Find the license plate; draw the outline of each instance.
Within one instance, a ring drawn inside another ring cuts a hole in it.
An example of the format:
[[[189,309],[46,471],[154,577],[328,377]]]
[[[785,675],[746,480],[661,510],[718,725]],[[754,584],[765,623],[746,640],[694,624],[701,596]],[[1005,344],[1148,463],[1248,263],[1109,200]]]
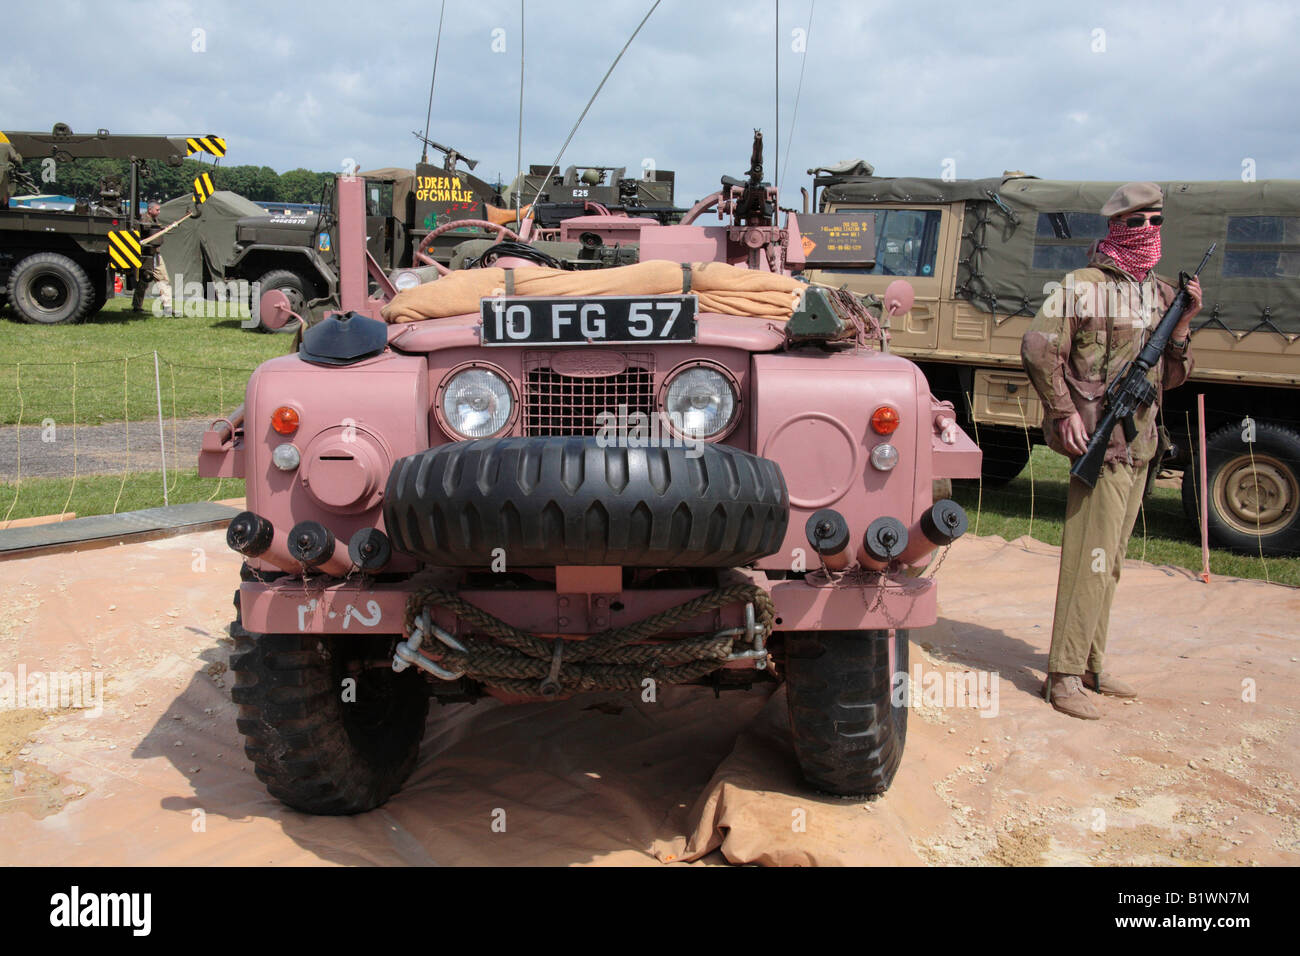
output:
[[[488,346],[526,345],[568,345],[594,343],[622,344],[695,341],[697,326],[697,298],[691,294],[674,296],[541,298],[535,297],[484,298],[481,303],[482,343]]]

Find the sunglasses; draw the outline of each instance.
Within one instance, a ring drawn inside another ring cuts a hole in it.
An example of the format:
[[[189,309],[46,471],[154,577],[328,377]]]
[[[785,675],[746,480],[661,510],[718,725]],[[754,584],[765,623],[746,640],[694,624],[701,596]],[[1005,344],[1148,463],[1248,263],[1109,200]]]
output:
[[[1164,217],[1160,214],[1155,214],[1148,217],[1140,214],[1128,217],[1125,222],[1128,227],[1133,228],[1139,227],[1149,221],[1151,225],[1158,226],[1162,224]]]

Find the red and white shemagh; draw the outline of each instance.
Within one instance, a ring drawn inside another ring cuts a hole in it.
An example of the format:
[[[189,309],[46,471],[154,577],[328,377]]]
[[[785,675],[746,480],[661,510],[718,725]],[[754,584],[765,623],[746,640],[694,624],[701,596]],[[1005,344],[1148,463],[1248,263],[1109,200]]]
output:
[[[1097,243],[1097,250],[1110,257],[1123,269],[1141,282],[1161,257],[1161,231],[1159,227],[1147,224],[1137,227],[1128,227],[1122,218],[1110,222],[1108,236]]]

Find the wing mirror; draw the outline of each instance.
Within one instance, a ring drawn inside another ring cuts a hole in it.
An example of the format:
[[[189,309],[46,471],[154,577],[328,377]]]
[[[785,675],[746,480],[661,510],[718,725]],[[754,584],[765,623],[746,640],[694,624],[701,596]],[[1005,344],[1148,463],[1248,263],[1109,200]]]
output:
[[[292,310],[287,295],[280,289],[271,289],[261,295],[259,302],[259,320],[264,327],[273,331],[277,331],[285,326],[291,318],[296,318],[302,321]]]
[[[883,299],[885,311],[892,317],[897,317],[911,311],[916,296],[913,287],[905,280],[899,279],[890,283],[885,291]]]

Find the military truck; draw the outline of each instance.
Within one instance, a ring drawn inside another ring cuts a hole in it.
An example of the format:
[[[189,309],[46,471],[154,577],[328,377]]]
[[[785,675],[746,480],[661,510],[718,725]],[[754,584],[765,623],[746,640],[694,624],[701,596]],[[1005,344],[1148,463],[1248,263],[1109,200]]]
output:
[[[344,815],[373,809],[397,792],[416,764],[431,698],[443,704],[491,695],[510,704],[603,690],[649,701],[667,684],[702,684],[718,692],[783,681],[787,687],[793,752],[812,787],[853,797],[885,791],[902,761],[906,736],[909,630],[936,622],[937,584],[924,568],[967,527],[959,505],[933,496],[935,482],[979,473],[979,452],[912,362],[878,349],[881,313],[906,311],[911,290],[901,281],[879,301],[803,284],[799,224],[783,216],[761,172],[748,182],[728,181],[710,200],[726,220],[699,226],[599,214],[588,228],[640,234],[641,263],[597,273],[542,269],[514,253],[397,293],[369,293],[362,257],[362,182],[339,180],[343,309],[304,331],[299,350],[260,365],[238,410],[214,423],[203,438],[199,474],[246,478],[248,508],[229,525],[226,543],[243,557],[230,663],[246,755],[272,795],[302,812]],[[303,323],[273,289],[261,304],[269,320]]]
[[[296,311],[327,308],[338,299],[337,206],[332,179],[321,197],[320,210],[280,215],[254,214],[240,219],[236,224],[235,243],[222,276],[226,281],[244,280],[263,290],[282,289]],[[385,168],[356,173],[366,184],[366,251],[383,272],[411,264],[410,231],[415,172],[397,168]],[[258,299],[254,296],[249,327],[269,331],[260,318]]]
[[[648,170],[642,178],[627,178],[625,167],[570,166],[556,175],[551,167],[533,165],[504,190],[471,174],[478,161],[415,133],[426,145],[424,157],[414,170],[387,168],[355,173],[366,182],[366,247],[372,267],[372,292],[385,283],[379,272],[398,281],[401,288],[413,275],[430,276],[456,262],[456,248],[477,240],[486,248],[506,226],[519,227],[518,218],[533,219],[536,228],[553,229],[563,221],[593,212],[649,215],[664,223],[683,212],[672,205],[674,176],[672,171]],[[307,311],[314,321],[339,304],[339,278],[336,200],[332,189],[323,193],[321,213],[251,218],[239,224],[234,255],[224,278],[257,282],[260,290],[283,290],[295,312]],[[255,297],[251,326],[267,332]],[[429,146],[444,154],[441,167],[426,161]]]
[[[536,204],[532,214],[539,228],[554,228],[564,221],[596,210],[636,216],[650,216],[665,224],[675,221],[685,211],[674,207],[675,172],[645,166],[641,175],[628,177],[626,167],[588,166],[572,164],[560,172],[552,166],[530,165],[528,171],[518,176],[503,194],[505,206]]]
[[[935,393],[954,402],[984,451],[984,481],[1007,482],[1026,464],[1031,443],[1041,442],[1042,407],[1020,363],[1020,339],[1046,294],[1068,271],[1085,265],[1089,246],[1107,233],[1107,222],[1097,211],[1120,183],[1052,181],[1012,171],[989,179],[961,180],[876,177],[869,164],[859,162],[814,170],[813,206],[823,212],[857,217],[874,228],[875,265],[839,265],[810,272],[816,280],[864,292],[877,292],[897,276],[907,276],[916,289],[916,304],[892,329],[893,348],[922,366]],[[1198,522],[1201,498],[1207,498],[1209,535],[1216,544],[1252,553],[1289,554],[1300,552],[1300,181],[1165,182],[1162,274],[1193,268],[1212,241],[1220,250],[1201,278],[1205,305],[1192,330],[1195,367],[1189,383],[1166,394],[1163,418],[1175,445],[1164,467],[1183,470],[1183,502],[1189,518]],[[1208,495],[1199,488],[1197,395],[1204,395]]]
[[[112,134],[104,128],[90,134],[76,134],[65,124],[56,124],[50,133],[0,131],[0,304],[7,300],[19,318],[31,323],[54,324],[77,322],[101,310],[111,292],[114,270],[131,274],[151,262],[152,248],[140,245],[139,190],[146,160],[160,160],[177,167],[186,158],[199,153],[220,157],[227,151],[224,139],[214,135],[169,136]],[[72,211],[10,208],[8,202],[15,184],[22,179],[21,161],[39,159],[61,164],[83,158],[124,159],[130,166],[125,182],[114,176],[102,182],[97,203],[82,198]]]
[[[422,160],[414,170],[390,167],[354,173],[365,182],[366,251],[376,273],[388,273],[426,261],[449,262],[457,243],[492,234],[477,226],[447,227],[454,221],[512,221],[514,216],[501,207],[501,193],[495,186],[458,168],[462,163],[472,169],[478,162],[430,140],[428,144],[444,152],[442,167]],[[305,310],[316,319],[339,304],[339,282],[337,197],[333,180],[321,195],[320,211],[270,216],[251,216],[238,224],[235,249],[223,278],[257,283],[260,290],[283,290],[296,312]],[[251,327],[267,332],[255,297]],[[374,289],[383,281],[377,274],[371,277]],[[428,243],[423,240],[441,226],[441,231]]]

